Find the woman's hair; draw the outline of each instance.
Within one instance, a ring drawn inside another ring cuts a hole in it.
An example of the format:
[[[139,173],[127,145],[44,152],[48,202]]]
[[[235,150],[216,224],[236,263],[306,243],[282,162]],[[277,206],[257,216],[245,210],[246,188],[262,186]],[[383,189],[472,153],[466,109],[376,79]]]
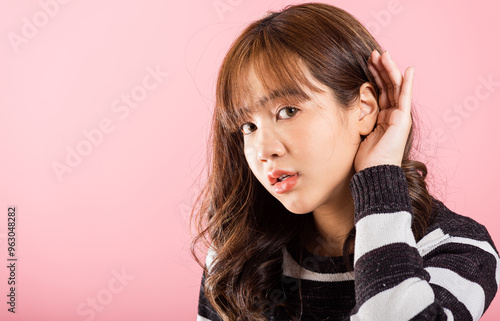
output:
[[[345,110],[359,99],[359,88],[366,81],[373,85],[377,99],[380,93],[374,78],[367,67],[367,60],[374,49],[382,53],[381,47],[363,25],[351,15],[342,9],[322,3],[305,3],[298,5],[288,6],[278,12],[273,12],[249,25],[234,42],[225,57],[218,74],[215,107],[212,120],[208,162],[208,175],[206,183],[196,200],[192,213],[198,232],[191,244],[191,251],[196,260],[204,269],[205,280],[204,293],[208,300],[223,320],[266,320],[265,316],[273,305],[286,305],[285,301],[276,299],[273,290],[280,288],[283,258],[282,247],[297,237],[303,247],[304,236],[314,223],[312,213],[298,215],[290,212],[260,184],[248,166],[244,153],[243,134],[238,126],[246,119],[248,109],[255,98],[248,79],[249,69],[254,71],[266,93],[273,92],[278,96],[287,97],[293,95],[299,102],[309,98],[302,86],[316,92],[323,92],[307,80],[301,68],[306,67],[314,78],[331,89],[335,100]],[[432,206],[432,198],[428,191],[426,181],[427,169],[424,163],[409,159],[413,141],[413,128],[412,124],[402,161],[402,168],[406,176],[414,215],[412,230],[417,241],[425,235]],[[196,244],[201,240],[216,253],[209,268],[196,256]],[[354,228],[344,242],[344,257],[348,263],[355,234]],[[352,264],[348,264],[349,270],[353,269]]]

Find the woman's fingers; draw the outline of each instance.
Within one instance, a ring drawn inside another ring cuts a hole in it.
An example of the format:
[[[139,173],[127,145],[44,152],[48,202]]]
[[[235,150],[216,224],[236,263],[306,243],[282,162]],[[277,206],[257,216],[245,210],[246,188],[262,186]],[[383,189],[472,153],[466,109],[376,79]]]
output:
[[[380,102],[379,102],[381,109],[392,107],[397,107],[399,102],[399,97],[403,78],[399,70],[387,51],[380,55],[376,49],[371,54],[369,62],[369,68],[376,81],[380,91]]]
[[[412,67],[408,67],[405,71],[404,80],[402,85],[400,94],[399,99],[400,109],[410,116],[411,108],[412,93],[413,87],[413,83],[415,67],[411,66]]]
[[[400,72],[395,63],[392,59],[387,51],[382,55],[382,63],[385,68],[382,74],[387,76],[385,78],[388,83],[389,97],[392,97],[391,102],[391,106],[398,108],[398,106],[401,87],[403,81],[403,77]]]
[[[375,49],[371,54],[368,63],[368,67],[375,80],[377,85],[379,89],[379,103],[380,109],[385,109],[390,107],[390,101],[388,95],[387,88],[384,81],[381,76],[376,67],[379,64],[376,62],[380,56]]]
[[[394,96],[394,92],[393,89],[394,87],[387,70],[387,67],[391,67],[387,60],[389,58],[387,51],[383,52],[381,56],[377,51],[375,54],[376,59],[373,60],[374,64],[378,71],[381,78],[383,79],[385,91],[389,101],[389,105],[386,107],[391,107],[395,106],[396,100]]]

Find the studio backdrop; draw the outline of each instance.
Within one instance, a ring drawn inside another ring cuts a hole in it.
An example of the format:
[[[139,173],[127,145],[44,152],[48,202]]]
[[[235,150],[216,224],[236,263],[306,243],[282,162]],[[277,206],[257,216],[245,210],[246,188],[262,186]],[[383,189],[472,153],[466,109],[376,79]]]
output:
[[[164,320],[196,320],[202,268],[193,260],[189,249],[193,231],[189,226],[189,215],[206,176],[207,146],[219,67],[231,44],[246,26],[266,13],[300,1],[190,0],[181,1],[159,0],[138,1],[120,0],[92,1],[67,0],[5,1],[0,2],[0,153],[0,319],[21,321]],[[413,95],[414,109],[419,118],[415,144],[418,148],[417,159],[426,163],[429,170],[429,189],[451,209],[486,226],[496,244],[500,244],[500,215],[498,210],[500,171],[500,144],[497,137],[500,115],[499,19],[500,3],[496,1],[450,1],[373,0],[359,1],[338,0],[324,2],[342,8],[360,20],[391,54],[402,73],[410,65],[416,66]],[[500,319],[500,300],[497,296],[482,319],[491,321]]]

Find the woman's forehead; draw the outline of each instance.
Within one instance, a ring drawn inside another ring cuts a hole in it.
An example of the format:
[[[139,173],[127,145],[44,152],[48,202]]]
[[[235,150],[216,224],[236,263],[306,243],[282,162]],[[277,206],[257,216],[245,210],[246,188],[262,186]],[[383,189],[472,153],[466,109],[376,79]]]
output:
[[[250,69],[246,78],[246,83],[243,87],[248,89],[242,93],[242,109],[246,112],[250,112],[270,104],[274,104],[280,102],[294,102],[296,103],[308,101],[313,99],[317,92],[305,84],[297,82],[289,84],[274,84],[274,82],[262,83],[256,75],[254,70]],[[307,80],[323,90],[328,90],[328,88],[314,79],[310,74],[307,74]],[[271,75],[261,75],[262,79],[265,79]],[[265,88],[268,87],[273,86],[273,88]]]

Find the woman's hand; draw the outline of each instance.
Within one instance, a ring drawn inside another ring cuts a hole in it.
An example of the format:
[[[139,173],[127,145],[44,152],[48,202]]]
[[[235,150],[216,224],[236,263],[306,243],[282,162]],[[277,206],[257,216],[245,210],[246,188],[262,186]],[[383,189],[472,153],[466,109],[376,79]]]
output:
[[[374,49],[368,61],[368,68],[374,77],[380,92],[379,99],[379,103],[380,111],[378,115],[376,128],[361,142],[356,155],[354,163],[356,173],[368,167],[385,164],[390,164],[401,166],[405,147],[412,123],[410,111],[411,111],[411,104],[413,80],[414,71],[415,67],[408,67],[405,72],[404,79],[387,50],[381,55]]]

